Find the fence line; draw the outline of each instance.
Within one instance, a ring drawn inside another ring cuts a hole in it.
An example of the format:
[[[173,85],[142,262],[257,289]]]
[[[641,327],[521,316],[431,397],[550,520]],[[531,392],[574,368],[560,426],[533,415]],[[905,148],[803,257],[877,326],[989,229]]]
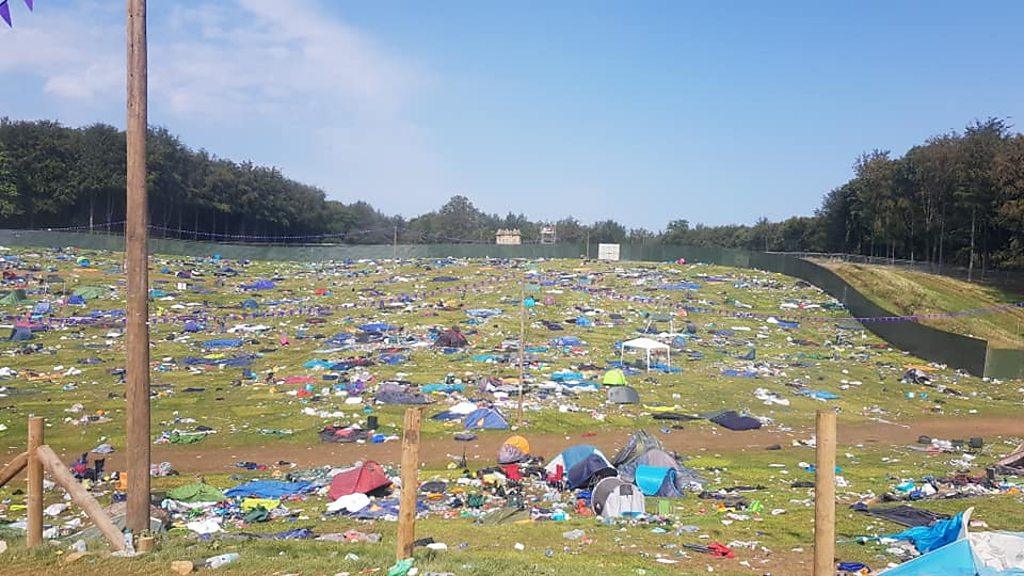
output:
[[[418,258],[471,257],[480,258],[562,258],[597,257],[597,243],[584,244],[516,245],[474,244],[362,245],[263,245],[214,243],[154,238],[150,242],[150,252],[180,256],[207,257],[216,254],[228,259],[245,260],[317,261],[357,259]],[[650,242],[638,244],[621,244],[620,258],[629,261],[674,261],[682,257],[691,262],[705,262],[735,267],[763,269],[802,279],[821,288],[831,296],[844,303],[853,316],[867,318],[892,317],[896,314],[877,305],[832,271],[799,255],[758,252],[725,248],[667,245]],[[1024,378],[1024,351],[992,349],[985,340],[955,334],[913,322],[865,322],[864,326],[882,339],[925,360],[944,364],[976,375],[1004,378]],[[0,230],[0,244],[10,245],[56,247],[67,246],[123,252],[123,237],[111,235],[50,231]]]

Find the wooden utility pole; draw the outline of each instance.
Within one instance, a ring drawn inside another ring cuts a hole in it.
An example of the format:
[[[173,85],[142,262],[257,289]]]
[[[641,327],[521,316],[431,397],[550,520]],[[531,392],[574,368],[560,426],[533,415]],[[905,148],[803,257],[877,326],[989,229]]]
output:
[[[836,444],[836,412],[831,409],[817,411],[816,426],[815,498],[814,551],[813,576],[833,576],[835,572],[834,560],[835,550],[835,466]]]
[[[401,492],[398,522],[397,547],[397,555],[398,561],[412,556],[415,537],[416,500],[419,486],[418,481],[418,457],[420,438],[421,411],[417,408],[407,408],[405,412],[402,445],[401,468]]]
[[[398,226],[395,224],[393,232],[393,259],[397,261],[397,248],[398,230]]]
[[[522,426],[524,406],[525,355],[525,317],[526,313],[525,300],[525,274],[521,280],[520,304],[520,327],[519,350],[519,373],[518,396],[517,421]]]
[[[127,33],[127,184],[125,243],[127,286],[126,361],[127,383],[127,477],[128,485],[126,526],[136,533],[149,529],[150,487],[150,429],[148,293],[148,209],[146,181],[147,77],[146,0],[128,0]]]
[[[38,449],[44,442],[44,419],[40,417],[29,417],[28,422],[27,479],[28,483],[27,519],[26,543],[30,549],[41,545],[43,540],[43,465],[39,457]]]

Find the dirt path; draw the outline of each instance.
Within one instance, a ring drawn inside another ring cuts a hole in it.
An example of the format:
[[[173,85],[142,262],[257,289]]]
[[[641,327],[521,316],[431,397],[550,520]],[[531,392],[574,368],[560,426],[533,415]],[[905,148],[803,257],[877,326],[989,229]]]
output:
[[[319,444],[302,447],[291,444],[267,444],[242,448],[205,448],[198,446],[154,446],[152,462],[170,461],[181,473],[233,471],[235,462],[244,461],[271,464],[281,461],[295,462],[299,467],[347,464],[360,459],[371,459],[384,463],[397,463],[400,458],[400,443],[343,445]],[[989,441],[1001,436],[1024,437],[1024,418],[964,418],[940,417],[899,424],[889,424],[878,422],[839,425],[838,436],[841,445],[871,445],[888,446],[914,443],[920,435],[946,439],[979,436]],[[776,443],[788,449],[794,439],[808,439],[814,432],[810,429],[782,432],[766,429],[744,432],[733,432],[720,428],[707,428],[704,424],[688,423],[684,429],[658,435],[670,450],[692,455],[701,451],[728,452],[763,449]],[[427,467],[444,467],[453,457],[460,457],[464,451],[470,462],[493,464],[498,448],[509,434],[489,432],[470,442],[432,438],[424,441],[421,447],[421,459]],[[570,445],[582,443],[594,444],[611,457],[628,436],[623,430],[570,436],[556,435],[527,435],[532,452],[549,458]],[[117,470],[124,467],[124,454],[113,454],[108,460],[108,469]]]

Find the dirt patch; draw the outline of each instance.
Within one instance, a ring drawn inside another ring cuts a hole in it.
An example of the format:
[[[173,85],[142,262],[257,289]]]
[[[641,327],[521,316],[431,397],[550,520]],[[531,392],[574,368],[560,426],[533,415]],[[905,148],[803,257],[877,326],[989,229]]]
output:
[[[317,444],[301,447],[290,444],[267,444],[242,448],[217,448],[205,449],[200,446],[153,446],[152,462],[170,461],[181,473],[232,471],[239,460],[270,464],[284,460],[305,467],[347,464],[360,459],[370,459],[385,463],[400,462],[401,443],[395,441],[381,444],[363,444],[345,445]],[[989,441],[997,437],[1010,436],[1024,437],[1024,418],[964,418],[942,417],[905,423],[891,424],[876,422],[839,425],[838,436],[841,445],[866,444],[884,446],[912,444],[922,435],[943,439],[979,436]],[[808,439],[814,432],[810,428],[784,432],[768,429],[735,433],[721,428],[709,428],[706,423],[690,423],[683,429],[666,434],[656,433],[669,449],[691,455],[703,452],[731,452],[763,449],[776,443],[788,449],[794,439]],[[471,442],[434,438],[422,441],[419,458],[426,467],[439,468],[464,454],[470,463],[492,464],[500,446],[511,433],[488,432]],[[569,435],[527,435],[532,452],[550,458],[568,446],[583,443],[596,445],[610,457],[623,445],[627,434],[621,431]],[[110,469],[115,470],[124,468],[124,453],[115,453],[108,460]]]

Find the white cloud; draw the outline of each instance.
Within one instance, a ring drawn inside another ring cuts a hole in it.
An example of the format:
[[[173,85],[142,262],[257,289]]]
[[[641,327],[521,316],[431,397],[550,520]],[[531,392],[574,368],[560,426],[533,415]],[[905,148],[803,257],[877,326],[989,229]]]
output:
[[[190,126],[229,131],[242,128],[263,133],[268,141],[312,140],[304,145],[315,157],[291,160],[283,149],[280,157],[255,157],[258,161],[280,165],[290,176],[324,186],[342,198],[371,200],[390,210],[409,209],[400,199],[415,192],[440,192],[439,160],[431,154],[418,127],[408,118],[408,103],[430,84],[422,68],[388,51],[373,38],[327,12],[319,0],[233,0],[221,2],[185,3],[150,7],[149,37],[151,121],[187,135]],[[15,34],[4,42],[5,57],[0,60],[0,78],[12,73],[33,75],[42,79],[44,91],[63,107],[89,107],[121,103],[124,97],[124,3],[80,0],[67,7],[43,6],[34,14],[18,19]],[[245,142],[233,146],[245,153]]]

